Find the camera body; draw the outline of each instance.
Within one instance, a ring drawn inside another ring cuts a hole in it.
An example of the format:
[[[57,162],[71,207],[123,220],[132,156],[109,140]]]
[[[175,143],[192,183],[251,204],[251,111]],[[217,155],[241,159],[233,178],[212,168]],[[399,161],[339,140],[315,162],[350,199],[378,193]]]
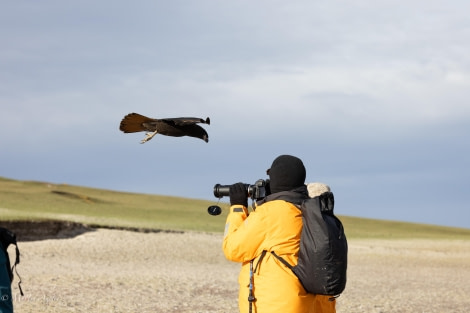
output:
[[[269,180],[258,179],[253,185],[248,184],[244,184],[247,191],[248,197],[254,200],[258,200],[263,198],[270,194]],[[226,185],[216,184],[214,187],[214,196],[217,198],[221,198],[225,196],[229,196],[230,185]]]

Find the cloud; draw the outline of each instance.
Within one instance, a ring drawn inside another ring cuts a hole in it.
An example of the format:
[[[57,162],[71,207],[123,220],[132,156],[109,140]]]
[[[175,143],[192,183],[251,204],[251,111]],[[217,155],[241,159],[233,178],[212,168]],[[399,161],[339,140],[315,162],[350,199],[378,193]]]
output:
[[[67,3],[47,0],[40,2],[7,2],[0,13],[0,30],[4,48],[0,50],[0,138],[2,166],[0,174],[22,179],[48,180],[124,190],[213,198],[211,189],[214,183],[252,182],[264,176],[264,171],[278,154],[290,153],[302,157],[309,169],[308,179],[326,181],[335,189],[345,211],[353,215],[400,218],[439,221],[440,206],[453,207],[458,216],[467,198],[463,187],[469,179],[465,136],[469,131],[470,44],[467,1],[406,1],[315,2],[309,1],[242,1],[230,2],[196,1],[79,2]],[[209,145],[191,138],[167,138],[159,135],[143,146],[138,143],[144,134],[123,134],[117,129],[121,118],[132,111],[153,117],[210,116],[212,124],[206,127],[210,137]],[[447,201],[438,195],[440,191],[453,194]],[[445,223],[458,224],[451,217]]]

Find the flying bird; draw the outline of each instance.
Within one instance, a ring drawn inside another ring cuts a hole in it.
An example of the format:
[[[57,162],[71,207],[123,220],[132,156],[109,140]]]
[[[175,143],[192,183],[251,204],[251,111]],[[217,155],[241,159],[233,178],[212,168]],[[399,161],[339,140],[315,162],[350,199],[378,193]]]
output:
[[[136,132],[147,131],[146,136],[140,143],[144,143],[152,139],[157,133],[162,135],[178,137],[185,136],[196,137],[208,142],[208,135],[204,128],[196,124],[199,123],[210,124],[209,116],[205,119],[190,117],[169,118],[157,119],[151,118],[135,113],[130,113],[123,118],[120,124],[120,130],[126,133],[132,133]]]

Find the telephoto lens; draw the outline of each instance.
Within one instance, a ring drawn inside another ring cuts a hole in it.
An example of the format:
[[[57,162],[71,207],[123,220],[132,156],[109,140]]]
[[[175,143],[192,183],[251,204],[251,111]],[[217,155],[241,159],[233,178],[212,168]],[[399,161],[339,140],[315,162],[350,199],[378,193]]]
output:
[[[216,198],[221,198],[225,196],[229,196],[229,193],[230,185],[226,185],[216,184],[213,191]]]

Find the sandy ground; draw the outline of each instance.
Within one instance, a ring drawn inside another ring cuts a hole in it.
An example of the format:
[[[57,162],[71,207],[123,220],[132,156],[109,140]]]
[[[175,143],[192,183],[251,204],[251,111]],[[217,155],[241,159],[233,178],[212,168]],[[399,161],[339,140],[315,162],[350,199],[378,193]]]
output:
[[[18,243],[23,256],[18,270],[22,278],[25,297],[20,297],[16,277],[13,283],[14,306],[16,312],[97,312],[101,313],[124,312],[238,312],[237,295],[237,278],[239,265],[225,260],[221,250],[222,235],[195,233],[142,233],[118,230],[98,229],[67,239],[54,239]],[[337,312],[448,312],[470,312],[470,241],[425,241],[350,240],[348,280],[346,291],[338,300]]]

